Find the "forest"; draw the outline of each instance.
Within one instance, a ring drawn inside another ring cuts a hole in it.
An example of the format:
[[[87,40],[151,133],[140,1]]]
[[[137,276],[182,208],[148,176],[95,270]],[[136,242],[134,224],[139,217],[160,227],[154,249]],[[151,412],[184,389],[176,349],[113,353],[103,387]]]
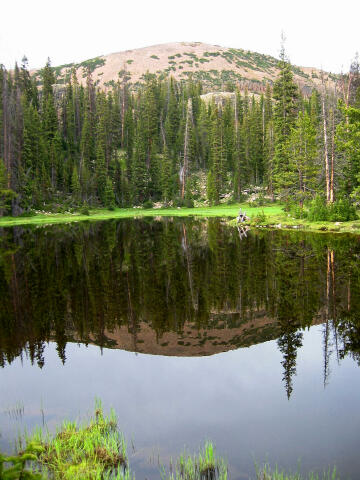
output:
[[[97,87],[89,67],[84,67],[85,85],[80,84],[73,70],[64,85],[57,85],[55,71],[49,60],[41,72],[41,87],[30,74],[26,57],[12,72],[0,67],[0,215],[32,215],[39,210],[62,212],[75,208],[106,207],[153,206],[154,202],[161,202],[163,206],[194,206],[195,201],[204,201],[212,205],[242,201],[246,193],[257,190],[263,202],[280,200],[300,218],[305,213],[304,205],[313,205],[313,219],[329,220],[334,209],[346,220],[353,220],[360,197],[360,64],[355,58],[347,74],[339,75],[336,86],[330,88],[324,76],[321,88],[304,93],[294,81],[290,64],[282,48],[279,62],[280,72],[276,82],[264,85],[262,94],[239,90],[235,84],[227,83],[223,89],[231,93],[209,101],[202,96],[205,92],[201,83],[195,80],[177,81],[171,77],[164,80],[152,74],[144,75],[144,84],[133,88],[124,71],[119,71],[119,81],[105,91]]]

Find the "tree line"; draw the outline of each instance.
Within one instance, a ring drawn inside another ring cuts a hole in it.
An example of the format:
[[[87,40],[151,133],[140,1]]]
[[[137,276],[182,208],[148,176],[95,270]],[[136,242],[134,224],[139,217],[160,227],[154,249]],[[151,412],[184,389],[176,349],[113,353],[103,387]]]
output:
[[[56,85],[55,72],[49,61],[41,71],[42,85],[39,89],[29,72],[26,58],[11,72],[0,66],[0,214],[26,214],[36,209],[61,210],[83,206],[103,206],[109,208],[151,204],[155,202],[190,206],[202,196],[201,185],[206,186],[206,197],[210,204],[218,204],[226,194],[230,201],[241,201],[248,189],[257,186],[271,199],[280,198],[302,210],[304,203],[320,194],[329,205],[344,197],[349,201],[360,201],[360,82],[359,63],[355,59],[348,74],[340,76],[336,88],[328,88],[324,73],[321,87],[305,95],[294,81],[290,64],[282,48],[279,64],[280,73],[273,85],[269,83],[264,94],[250,94],[231,85],[226,86],[232,94],[221,97],[221,101],[204,101],[202,83],[191,80],[178,82],[173,77],[163,80],[146,73],[143,85],[133,90],[124,71],[119,72],[119,80],[108,92],[98,88],[88,67],[85,85],[80,84],[74,70],[69,74],[66,85]]]

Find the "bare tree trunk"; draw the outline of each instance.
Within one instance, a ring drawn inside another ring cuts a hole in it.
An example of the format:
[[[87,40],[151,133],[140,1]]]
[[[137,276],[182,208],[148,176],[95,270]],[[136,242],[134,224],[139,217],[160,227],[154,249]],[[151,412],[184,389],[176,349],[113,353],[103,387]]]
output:
[[[185,191],[185,187],[187,175],[189,155],[189,127],[192,120],[192,99],[189,97],[187,105],[186,118],[186,122],[184,140],[184,146],[183,163],[182,168],[180,172],[181,194],[181,199],[184,199]]]
[[[329,192],[329,199],[330,203],[334,203],[334,174],[335,152],[335,118],[334,111],[332,108],[331,113],[331,122],[332,126],[331,139],[331,168]]]
[[[323,126],[323,131],[324,153],[325,171],[326,193],[326,202],[330,204],[330,170],[328,150],[327,124],[326,116],[325,101],[325,93],[323,90],[322,99],[322,104]]]
[[[327,254],[327,265],[326,288],[326,297],[325,320],[325,326],[323,334],[324,334],[324,389],[328,383],[329,373],[330,348],[329,345],[329,322],[330,300],[330,295],[331,273],[332,268],[331,265],[331,261],[332,257],[331,256],[333,252],[328,247]]]
[[[183,232],[184,246],[186,257],[187,267],[191,297],[194,310],[197,311],[198,309],[198,303],[195,298],[193,286],[193,281],[191,269],[191,261],[189,249],[187,241],[187,234],[185,224],[183,224]]]
[[[3,148],[4,162],[7,173],[7,188],[10,189],[11,181],[10,169],[11,165],[11,131],[9,109],[9,98],[8,91],[7,72],[4,72],[3,79]]]

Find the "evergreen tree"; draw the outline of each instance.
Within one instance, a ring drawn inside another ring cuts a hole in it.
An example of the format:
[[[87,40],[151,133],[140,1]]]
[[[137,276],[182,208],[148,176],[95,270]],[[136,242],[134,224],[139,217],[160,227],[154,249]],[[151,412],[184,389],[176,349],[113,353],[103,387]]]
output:
[[[273,91],[273,96],[276,101],[274,108],[274,131],[275,135],[274,154],[274,172],[273,179],[275,188],[279,191],[287,191],[291,186],[291,172],[289,160],[288,139],[291,131],[295,124],[298,108],[298,104],[299,94],[297,85],[294,82],[290,64],[285,55],[284,47],[282,46],[279,65],[280,71],[277,79],[274,84]]]
[[[316,143],[316,131],[310,117],[307,112],[299,112],[298,117],[289,137],[289,175],[292,170],[293,175],[292,182],[294,189],[298,196],[301,208],[305,197],[314,193],[316,187],[319,170],[319,166],[316,161],[318,157],[318,153]]]

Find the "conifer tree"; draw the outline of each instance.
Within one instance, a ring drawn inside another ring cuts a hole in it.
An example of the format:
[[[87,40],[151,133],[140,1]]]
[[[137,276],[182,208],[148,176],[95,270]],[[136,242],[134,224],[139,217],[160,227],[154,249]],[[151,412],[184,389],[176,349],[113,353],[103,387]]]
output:
[[[172,163],[169,152],[166,145],[165,145],[161,167],[161,187],[163,202],[167,203],[171,200],[173,188],[172,167]]]
[[[304,200],[310,193],[314,193],[316,187],[319,170],[319,166],[316,161],[318,157],[316,142],[316,132],[308,112],[299,112],[298,117],[289,137],[289,159],[290,163],[288,171],[293,173],[292,183],[294,186],[294,191],[297,193],[300,205],[302,208]]]
[[[216,108],[213,115],[212,124],[210,146],[210,171],[208,177],[208,197],[210,202],[216,205],[220,203],[220,196],[222,192],[224,183],[224,149],[222,125],[220,116],[218,111]]]
[[[299,94],[297,85],[294,82],[290,64],[285,54],[284,46],[282,46],[279,65],[280,71],[277,79],[274,84],[273,91],[273,95],[276,102],[274,108],[274,131],[275,135],[274,156],[274,173],[273,177],[274,185],[277,190],[288,190],[291,186],[291,172],[289,168],[289,160],[288,139],[291,131],[295,123],[298,107],[298,102]]]

